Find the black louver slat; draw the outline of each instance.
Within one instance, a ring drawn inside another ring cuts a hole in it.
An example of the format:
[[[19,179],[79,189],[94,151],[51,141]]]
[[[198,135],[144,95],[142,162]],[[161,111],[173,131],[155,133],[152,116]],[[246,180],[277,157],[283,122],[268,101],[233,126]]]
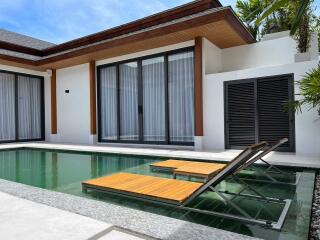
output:
[[[228,92],[228,119],[229,145],[232,146],[247,146],[251,144],[255,143],[255,118],[254,116],[255,112],[254,99],[254,85],[253,81],[248,83],[243,83],[239,84],[229,85],[227,90]]]
[[[290,145],[290,123],[289,114],[284,111],[284,105],[288,102],[289,98],[289,78],[276,78],[268,78],[268,80],[262,80],[258,81],[257,89],[258,103],[259,134],[259,141],[267,141],[271,144],[276,143],[279,139],[284,138],[289,138],[288,142],[282,145],[283,150],[285,148],[289,149]]]
[[[294,151],[294,116],[292,116],[284,110],[284,105],[293,98],[293,91],[291,85],[293,81],[292,75],[277,76],[253,79],[226,82],[225,86],[226,102],[225,114],[226,116],[226,148],[241,148],[260,141],[266,141],[273,144],[283,138],[290,139],[277,150],[287,151]]]

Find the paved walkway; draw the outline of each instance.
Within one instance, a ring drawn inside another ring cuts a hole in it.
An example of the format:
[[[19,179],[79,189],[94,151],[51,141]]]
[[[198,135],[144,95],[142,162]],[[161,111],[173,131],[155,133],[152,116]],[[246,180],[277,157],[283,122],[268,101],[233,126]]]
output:
[[[141,240],[142,238],[123,232],[114,228],[112,225],[79,215],[41,204],[15,197],[5,193],[0,192],[0,239],[11,240],[30,240],[39,239],[52,240],[104,240]]]

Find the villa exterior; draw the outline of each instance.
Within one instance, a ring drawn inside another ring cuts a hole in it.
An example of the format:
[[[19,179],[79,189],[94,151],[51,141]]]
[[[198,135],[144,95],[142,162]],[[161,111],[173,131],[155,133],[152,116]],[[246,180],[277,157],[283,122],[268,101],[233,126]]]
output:
[[[281,150],[301,154],[320,156],[320,123],[317,112],[312,110],[296,115],[284,112],[282,104],[297,97],[298,89],[296,82],[307,72],[318,65],[319,59],[317,39],[313,37],[308,53],[302,56],[297,54],[296,43],[286,32],[267,35],[261,42],[257,43],[230,7],[223,7],[217,0],[199,0],[143,19],[101,32],[58,45],[49,43],[0,29],[0,142],[45,140],[51,142],[92,144],[99,143],[168,145],[179,145],[193,147],[198,150],[212,150],[237,149],[262,140],[272,143],[286,136],[290,140]]]

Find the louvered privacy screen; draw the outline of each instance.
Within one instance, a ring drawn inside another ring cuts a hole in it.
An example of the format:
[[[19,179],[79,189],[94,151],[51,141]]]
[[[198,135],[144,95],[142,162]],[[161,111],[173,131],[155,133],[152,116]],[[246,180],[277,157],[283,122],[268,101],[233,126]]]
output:
[[[41,140],[44,138],[43,123],[43,78],[33,76],[1,71],[0,74],[0,142],[35,140]]]
[[[194,53],[192,48],[177,51],[159,54],[124,62],[116,63],[98,67],[98,89],[99,125],[99,141],[127,142],[140,143],[175,144],[192,145],[194,136]]]
[[[281,146],[281,150],[286,151],[294,151],[295,140],[294,137],[294,114],[288,113],[284,110],[284,105],[289,101],[293,99],[293,91],[292,87],[293,81],[293,75],[283,75],[254,79],[225,82],[225,121],[226,148],[241,148],[260,141],[267,141],[272,144],[285,137],[289,139],[287,143]]]

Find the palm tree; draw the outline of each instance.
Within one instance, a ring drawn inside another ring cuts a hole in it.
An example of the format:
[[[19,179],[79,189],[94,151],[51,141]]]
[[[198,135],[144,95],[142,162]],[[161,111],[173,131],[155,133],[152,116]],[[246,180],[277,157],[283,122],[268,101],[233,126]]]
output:
[[[288,111],[292,111],[300,113],[302,112],[302,106],[305,105],[309,107],[309,110],[313,108],[317,110],[320,116],[320,65],[318,65],[318,66],[305,75],[302,80],[298,81],[299,88],[300,90],[300,94],[298,94],[301,98],[300,100],[296,100],[288,103],[284,108]]]
[[[257,22],[255,21],[272,2],[274,0],[238,0],[236,4],[237,12],[240,18],[247,26],[252,35],[258,40],[265,34],[281,31],[288,30],[291,28],[291,16],[290,12],[291,12],[289,8],[282,8],[275,11],[263,21]]]
[[[262,13],[264,6],[262,5],[264,5],[263,1],[255,0],[246,1],[242,0],[238,0],[236,4],[237,12],[241,20],[244,22],[254,38],[257,39],[260,37],[260,25],[262,24],[256,24],[255,19]]]
[[[291,28],[290,32],[293,36],[297,31],[302,22],[305,21],[304,18],[306,16],[310,6],[313,1],[314,0],[273,0],[271,4],[264,10],[255,22],[255,24],[259,24],[265,19],[276,11],[289,5],[293,3],[297,6],[297,10],[295,14],[295,16],[292,22]]]

